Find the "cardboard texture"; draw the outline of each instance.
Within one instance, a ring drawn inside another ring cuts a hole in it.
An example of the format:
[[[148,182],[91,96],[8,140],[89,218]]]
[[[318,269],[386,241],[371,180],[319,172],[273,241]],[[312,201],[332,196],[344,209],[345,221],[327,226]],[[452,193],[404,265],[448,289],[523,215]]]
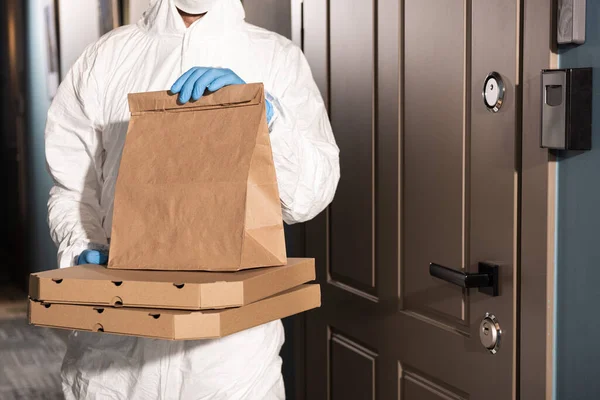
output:
[[[228,86],[216,92],[204,95],[199,101],[178,105],[177,96],[162,92],[129,94],[131,116],[116,186],[108,268],[120,269],[229,271],[286,264],[286,258],[281,208],[266,118],[264,89],[262,84]]]
[[[196,310],[234,307],[246,305],[314,280],[315,276],[315,266],[314,259],[304,259],[290,258],[286,266],[255,269],[236,272],[209,272],[117,270],[95,265],[84,265],[30,274],[29,298],[49,303],[135,307],[186,309]]]
[[[303,312],[320,306],[320,285],[310,284],[300,286],[269,298],[241,307],[222,310],[196,311],[170,310],[157,310],[134,308],[99,307],[82,305],[50,304],[29,300],[29,322],[34,325],[86,331],[91,331],[175,340],[219,338],[272,321]]]

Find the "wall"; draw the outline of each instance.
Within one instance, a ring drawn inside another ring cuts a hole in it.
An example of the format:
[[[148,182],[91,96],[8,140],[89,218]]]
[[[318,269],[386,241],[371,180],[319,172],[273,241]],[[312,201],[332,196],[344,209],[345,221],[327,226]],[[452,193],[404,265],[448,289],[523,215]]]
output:
[[[22,11],[17,0],[4,0],[0,5],[0,161],[0,178],[7,195],[0,197],[0,219],[2,223],[0,227],[0,256],[3,261],[0,267],[0,283],[10,281],[17,282],[22,281],[20,266],[24,265],[23,255],[24,243],[25,209],[23,200],[25,195],[22,162],[23,158],[20,151],[24,131],[23,127],[24,111],[22,106],[24,55],[23,45],[24,27]]]
[[[137,22],[142,16],[148,7],[150,2],[149,0],[128,0],[129,6],[129,17],[127,21],[124,21],[124,24],[133,24]]]
[[[56,249],[50,238],[47,223],[47,201],[52,182],[46,170],[44,146],[44,133],[47,111],[50,104],[50,99],[47,92],[46,69],[47,62],[46,41],[43,8],[42,2],[38,0],[25,0],[26,40],[26,83],[25,103],[27,116],[26,131],[26,139],[27,203],[27,211],[28,229],[26,250],[28,271],[23,271],[25,276],[29,272],[33,272],[47,269],[56,268]]]
[[[97,6],[88,1],[73,0],[67,1],[62,0],[58,2],[58,10],[61,62],[61,78],[64,78],[70,68],[88,45],[92,43],[100,37],[99,20],[99,10]]]
[[[593,150],[583,153],[564,153],[559,155],[558,172],[558,185],[556,301],[557,314],[556,329],[556,399],[561,400],[600,399],[600,368],[597,363],[600,358],[600,348],[597,343],[600,326],[598,307],[600,303],[600,236],[598,232],[600,225],[600,73],[600,23],[600,0],[587,0],[587,24],[586,43],[580,46],[566,46],[559,49],[559,64],[560,68],[579,67],[594,67],[594,86]]]
[[[246,13],[246,21],[253,24],[278,33],[288,38],[291,38],[291,5],[292,1],[272,0],[243,0]]]

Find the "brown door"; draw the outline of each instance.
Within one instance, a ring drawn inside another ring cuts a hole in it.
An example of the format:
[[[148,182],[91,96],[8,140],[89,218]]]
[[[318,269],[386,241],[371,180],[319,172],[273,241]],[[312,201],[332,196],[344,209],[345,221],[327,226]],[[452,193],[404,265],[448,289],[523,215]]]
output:
[[[342,178],[333,206],[306,227],[308,255],[316,257],[323,294],[323,307],[307,316],[307,399],[357,400],[384,399],[468,399],[505,400],[513,398],[516,363],[516,298],[513,284],[517,264],[519,137],[518,119],[519,35],[520,1],[509,0],[303,0],[303,47],[327,104],[341,153]],[[499,296],[495,297],[430,276],[429,263],[436,263],[462,273],[477,273],[479,261],[499,264]],[[495,70],[502,76],[506,90],[504,102],[498,113],[487,110],[481,94],[486,76]],[[499,351],[493,356],[480,342],[480,324],[487,312],[496,316],[502,330]]]

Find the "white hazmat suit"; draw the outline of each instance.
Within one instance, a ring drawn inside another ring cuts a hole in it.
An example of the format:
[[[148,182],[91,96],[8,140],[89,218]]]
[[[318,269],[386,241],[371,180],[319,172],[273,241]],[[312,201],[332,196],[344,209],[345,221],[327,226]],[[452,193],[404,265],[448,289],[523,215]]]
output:
[[[48,167],[55,182],[49,201],[49,223],[52,237],[58,247],[59,267],[73,266],[76,257],[85,249],[108,247],[111,228],[114,192],[119,163],[129,120],[127,93],[168,89],[182,73],[195,66],[229,68],[247,82],[263,82],[274,109],[274,116],[269,126],[284,219],[288,223],[305,221],[314,217],[331,202],[339,179],[339,163],[338,152],[322,100],[303,54],[287,39],[244,22],[244,12],[239,0],[218,0],[207,14],[187,29],[172,0],[154,0],[138,24],[114,30],[86,49],[74,65],[61,85],[49,111],[46,132],[46,152]],[[67,399],[217,399],[230,400],[241,399],[260,400],[284,398],[279,352],[284,339],[281,322],[277,321],[218,340],[177,342],[80,332],[73,333],[70,337],[63,367],[63,388]]]

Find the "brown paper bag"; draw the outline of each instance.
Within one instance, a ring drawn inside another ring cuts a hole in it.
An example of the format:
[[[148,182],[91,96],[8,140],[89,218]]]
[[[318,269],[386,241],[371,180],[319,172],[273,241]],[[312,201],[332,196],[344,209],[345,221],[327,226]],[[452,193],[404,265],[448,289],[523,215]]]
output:
[[[177,104],[177,97],[164,92],[129,94],[131,116],[116,186],[109,263],[109,268],[126,269],[233,271],[242,269],[286,264],[286,257],[281,208],[266,118],[263,84],[232,85],[184,105]]]

